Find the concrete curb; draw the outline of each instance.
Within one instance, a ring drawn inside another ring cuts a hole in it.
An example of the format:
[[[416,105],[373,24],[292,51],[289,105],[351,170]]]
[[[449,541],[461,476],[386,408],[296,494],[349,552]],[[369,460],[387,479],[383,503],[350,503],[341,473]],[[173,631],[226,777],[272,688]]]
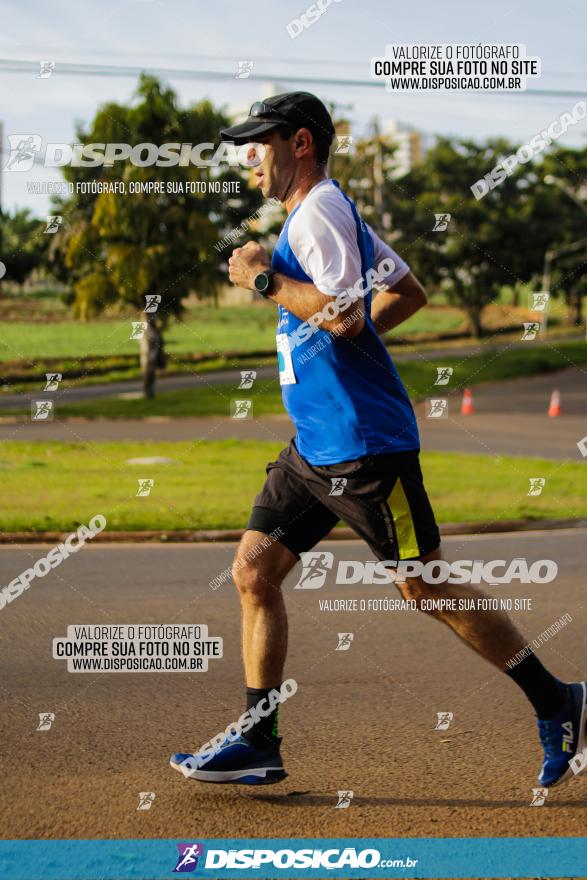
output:
[[[101,532],[92,539],[91,543],[196,543],[237,542],[242,536],[244,530],[183,530],[171,531],[157,530]],[[440,531],[443,536],[473,535],[538,530],[551,530],[587,527],[587,519],[566,518],[568,519],[521,519],[486,522],[445,523],[440,525]],[[34,532],[0,532],[0,544],[58,543],[66,538],[69,532],[50,531]],[[357,539],[356,533],[350,528],[344,527],[333,530],[324,540],[342,540]]]

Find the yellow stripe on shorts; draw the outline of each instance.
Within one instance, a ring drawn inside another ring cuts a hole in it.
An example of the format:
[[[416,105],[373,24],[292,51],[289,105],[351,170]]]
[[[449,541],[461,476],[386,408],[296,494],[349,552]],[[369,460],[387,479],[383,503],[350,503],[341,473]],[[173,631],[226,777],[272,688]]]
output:
[[[398,544],[399,559],[406,559],[416,557],[420,555],[413,521],[410,508],[400,478],[398,477],[388,501],[395,527]]]

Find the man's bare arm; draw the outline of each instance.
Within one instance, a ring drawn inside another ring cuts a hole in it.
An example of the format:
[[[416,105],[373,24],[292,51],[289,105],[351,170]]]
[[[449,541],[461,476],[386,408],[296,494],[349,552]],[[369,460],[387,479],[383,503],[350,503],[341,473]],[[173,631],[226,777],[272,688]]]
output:
[[[301,320],[307,321],[315,316],[320,316],[324,308],[337,298],[323,294],[314,285],[296,281],[284,275],[277,273],[274,278],[274,287],[270,299],[274,302],[279,303]],[[325,317],[315,321],[318,328],[346,338],[356,337],[364,327],[365,317],[364,299],[360,298],[346,307],[341,306],[337,316],[331,319]]]
[[[395,284],[393,289],[386,289],[377,293],[374,297],[372,304],[371,316],[375,329],[380,335],[404,322],[427,303],[427,297],[424,289],[413,273],[409,272],[402,279]]]
[[[364,302],[361,298],[346,307],[341,307],[338,314],[331,318],[320,316],[326,306],[334,301],[336,297],[325,295],[312,284],[297,281],[277,272],[273,280],[273,290],[270,296],[270,300],[281,305],[301,320],[306,321],[315,317],[315,325],[319,328],[347,338],[355,337],[363,329],[365,317]],[[267,253],[258,243],[249,242],[241,248],[235,249],[228,262],[230,279],[235,285],[253,290],[255,276],[269,267],[270,263]]]

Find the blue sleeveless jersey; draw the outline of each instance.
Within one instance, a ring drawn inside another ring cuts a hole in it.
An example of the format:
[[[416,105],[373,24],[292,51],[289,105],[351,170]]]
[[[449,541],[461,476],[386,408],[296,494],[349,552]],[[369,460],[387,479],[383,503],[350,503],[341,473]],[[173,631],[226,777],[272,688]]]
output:
[[[409,398],[385,346],[375,330],[370,317],[372,296],[370,290],[365,297],[365,325],[360,334],[348,340],[319,329],[302,342],[292,335],[304,322],[280,305],[277,333],[279,370],[284,405],[296,428],[296,446],[301,456],[313,465],[325,465],[354,460],[365,456],[419,449],[418,428]],[[285,222],[273,254],[272,265],[277,272],[301,282],[313,283],[300,265],[288,242],[288,228],[298,206]],[[353,202],[344,194],[355,219],[364,285],[366,272],[373,267],[373,241]],[[345,313],[343,309],[339,315],[344,320]]]

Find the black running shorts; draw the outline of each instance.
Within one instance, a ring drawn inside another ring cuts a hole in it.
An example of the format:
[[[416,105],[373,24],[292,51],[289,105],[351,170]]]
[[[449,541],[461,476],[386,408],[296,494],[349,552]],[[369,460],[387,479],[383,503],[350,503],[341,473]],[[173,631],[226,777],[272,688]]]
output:
[[[279,541],[298,556],[314,547],[342,519],[368,544],[377,559],[388,560],[416,559],[436,549],[440,543],[439,532],[423,482],[418,450],[371,456],[330,466],[312,466],[300,456],[293,440],[275,461],[268,463],[265,485],[256,498],[248,529],[270,534],[279,529]]]

